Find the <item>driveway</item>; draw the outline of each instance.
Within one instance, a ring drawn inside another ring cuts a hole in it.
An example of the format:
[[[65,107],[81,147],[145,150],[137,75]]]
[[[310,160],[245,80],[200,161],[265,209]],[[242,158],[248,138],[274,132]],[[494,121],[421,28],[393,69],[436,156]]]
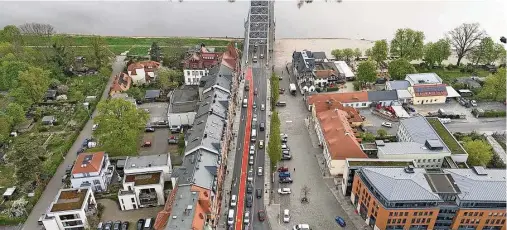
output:
[[[140,147],[139,155],[150,155],[167,154],[168,152],[168,144],[167,140],[169,136],[169,129],[167,128],[157,128],[156,127],[155,132],[145,132],[143,135],[143,140],[140,141],[142,142],[147,141],[151,141],[151,147]]]
[[[123,222],[128,220],[129,224],[129,230],[133,230],[136,229],[136,224],[139,219],[156,218],[158,212],[163,210],[163,206],[154,207],[148,208],[143,208],[135,210],[123,211],[120,210],[116,201],[108,199],[102,199],[96,201],[104,206],[104,210],[102,214],[101,220],[102,222],[109,221],[113,221],[113,222],[118,220]],[[92,226],[92,229],[94,229],[95,226]]]
[[[49,182],[37,203],[32,210],[23,226],[22,230],[29,230],[40,229],[42,228],[37,222],[41,214],[45,213],[47,209],[57,194],[62,184],[61,179],[65,172],[65,167],[68,165],[73,163],[76,158],[76,153],[85,139],[91,136],[92,132],[93,121],[89,120],[86,124],[67,154],[67,156],[57,170],[55,174]],[[125,65],[125,56],[117,56],[115,61],[112,66],[113,68],[112,75],[106,86],[104,91],[100,100],[106,100],[115,74],[116,74],[122,71]],[[93,116],[97,115],[97,111],[93,111]]]

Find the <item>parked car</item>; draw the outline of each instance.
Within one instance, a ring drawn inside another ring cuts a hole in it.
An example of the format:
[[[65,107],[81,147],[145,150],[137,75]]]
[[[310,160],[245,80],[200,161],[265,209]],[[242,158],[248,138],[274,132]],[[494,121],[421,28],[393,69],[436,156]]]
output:
[[[259,140],[259,144],[257,145],[259,145],[259,149],[263,149],[264,147],[264,140]]]
[[[346,226],[346,222],[345,221],[342,217],[338,216],[335,218],[335,220],[341,227],[345,227]]]
[[[145,130],[145,132],[155,132],[155,128],[151,127],[146,127]]]
[[[283,178],[279,178],[279,183],[293,183],[293,180],[289,177],[285,177]]]
[[[258,167],[257,175],[260,176],[264,175],[263,174],[263,167]]]
[[[278,191],[279,194],[282,195],[286,195],[291,194],[291,189],[289,188],[279,188]]]
[[[288,171],[288,167],[280,167],[276,170],[279,172],[287,172]]]
[[[290,155],[283,155],[281,158],[281,160],[291,160],[292,156]]]
[[[72,170],[73,166],[73,164],[69,165],[67,165],[65,172],[66,174],[70,174]]]
[[[94,131],[98,128],[98,124],[94,124],[92,127],[92,131]]]
[[[290,177],[290,172],[279,172],[279,178]]]
[[[477,100],[471,100],[470,103],[473,107],[477,107],[478,105],[476,101]]]
[[[256,146],[252,145],[250,147],[249,153],[250,155],[254,155],[255,153],[255,147]]]
[[[265,104],[261,104],[260,110],[263,111],[265,111]]]
[[[111,230],[112,228],[113,222],[111,221],[106,221],[104,225],[104,230]]]
[[[259,128],[260,126],[260,131],[264,131],[265,129],[265,123],[263,122],[261,122]]]
[[[282,150],[282,155],[286,156],[284,155],[290,155],[290,151],[288,150]]]
[[[247,194],[251,194],[253,191],[253,187],[252,183],[247,183]]]
[[[290,214],[288,209],[285,209],[283,212],[283,221],[284,223],[288,223],[290,220]]]
[[[258,220],[260,221],[264,221],[266,216],[265,212],[263,211],[265,210],[259,210],[258,213]]]
[[[293,230],[310,230],[310,226],[307,224],[300,224],[293,226]]]
[[[250,208],[251,206],[252,208],[253,200],[253,196],[250,194],[247,195],[246,203],[246,207]]]
[[[388,122],[384,122],[383,121],[382,126],[389,128],[392,128],[392,123]]]
[[[177,136],[172,136],[168,138],[168,144],[178,144],[179,140],[179,137]]]
[[[284,150],[290,150],[289,146],[285,143],[282,143],[281,145],[281,149]]]
[[[258,94],[258,90],[259,89],[255,88],[254,93],[254,95],[257,95]]]
[[[120,230],[122,222],[120,221],[115,221],[113,225],[113,230]]]
[[[122,223],[121,230],[128,230],[129,228],[129,223],[130,222],[126,221]]]
[[[91,140],[88,138],[87,138],[83,141],[82,146],[84,148],[86,148],[88,146],[88,142]]]
[[[142,147],[151,147],[152,145],[151,141],[144,141],[142,145]]]
[[[233,195],[231,196],[230,205],[231,207],[235,207],[237,204],[237,195]]]
[[[144,219],[139,219],[137,222],[137,223],[136,227],[137,225],[137,230],[143,230],[144,225],[145,221]]]
[[[251,182],[252,180],[253,182],[253,171],[250,169],[248,173],[247,180]]]
[[[276,104],[276,106],[281,107],[285,107],[286,106],[286,102],[282,101],[278,101]]]

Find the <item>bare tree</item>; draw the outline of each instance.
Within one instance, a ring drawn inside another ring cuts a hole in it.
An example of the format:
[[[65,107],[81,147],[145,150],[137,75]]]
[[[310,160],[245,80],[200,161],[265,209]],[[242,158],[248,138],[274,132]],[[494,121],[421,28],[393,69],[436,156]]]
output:
[[[448,36],[451,43],[456,52],[458,57],[457,64],[459,66],[462,59],[467,53],[477,46],[478,42],[484,37],[486,33],[481,29],[479,23],[475,23],[469,24],[465,23],[448,32]]]
[[[33,23],[26,23],[19,26],[19,28],[23,34],[29,35],[33,35],[49,37],[56,33],[55,29],[52,25],[48,24],[39,23],[35,23],[31,22]]]

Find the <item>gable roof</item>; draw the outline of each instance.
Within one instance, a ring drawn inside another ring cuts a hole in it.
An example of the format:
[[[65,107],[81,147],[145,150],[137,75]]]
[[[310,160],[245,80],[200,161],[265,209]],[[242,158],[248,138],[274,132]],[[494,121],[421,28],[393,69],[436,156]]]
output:
[[[438,194],[434,193],[424,175],[425,173],[425,169],[418,168],[414,168],[414,173],[406,173],[403,168],[366,167],[361,169],[360,169],[364,176],[379,192],[385,198],[390,201],[397,201],[416,200],[423,201],[421,200],[430,201],[440,201],[441,199]]]
[[[445,84],[436,84],[434,85],[417,85],[413,86],[414,94],[418,97],[423,97],[442,96],[446,96],[448,95],[447,88]]]
[[[336,109],[322,112],[317,114],[325,141],[327,142],[327,146],[332,159],[335,160],[344,160],[347,158],[367,158],[366,154],[362,151],[359,143],[355,135],[354,131],[350,125],[347,119],[347,113],[342,110]]]
[[[354,108],[349,106],[345,106],[341,103],[337,101],[331,100],[327,101],[318,101],[313,104],[314,109],[316,113],[317,114],[318,114],[325,111],[339,109],[345,111],[347,114],[347,118],[349,122],[362,122],[364,121],[362,117],[360,115],[358,110]]]
[[[368,101],[372,102],[387,101],[391,101],[398,100],[397,90],[387,90],[385,91],[369,91],[367,92],[368,96]]]
[[[363,102],[367,102],[368,100],[368,95],[366,91],[358,91],[354,92],[348,92],[332,93],[316,94],[308,97],[308,104],[310,105],[320,101],[327,101],[332,100],[343,103]]]
[[[72,174],[100,172],[102,164],[105,154],[105,152],[98,152],[94,153],[83,153],[79,154],[74,164],[74,166],[72,170]]]

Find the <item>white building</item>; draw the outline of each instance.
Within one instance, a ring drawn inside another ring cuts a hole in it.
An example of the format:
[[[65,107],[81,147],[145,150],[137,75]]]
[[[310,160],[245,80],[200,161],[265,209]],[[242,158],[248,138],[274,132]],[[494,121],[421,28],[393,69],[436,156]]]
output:
[[[377,144],[378,151],[377,155],[379,159],[400,159],[413,160],[416,167],[427,168],[441,168],[443,162],[445,157],[451,156],[451,152],[447,148],[441,141],[437,140],[427,140],[424,145],[416,142],[399,142],[385,143]]]
[[[95,153],[83,153],[79,154],[74,164],[73,168],[71,172],[71,182],[72,188],[77,188],[90,186],[94,192],[99,192],[106,191],[113,175],[114,167],[110,163],[108,156],[105,152],[99,152]]]
[[[50,206],[41,222],[47,230],[84,230],[94,226],[88,226],[88,217],[97,213],[97,203],[90,187],[86,187],[82,188],[61,189]]]
[[[127,72],[129,76],[130,76],[134,85],[141,85],[152,82],[156,77],[155,72],[156,69],[160,68],[160,63],[153,61],[140,61],[142,62],[138,62],[130,64],[127,68]]]
[[[207,49],[203,44],[200,47],[192,49],[187,53],[187,57],[182,61],[185,85],[199,85],[201,78],[209,75],[209,69],[219,64],[220,54],[213,52],[214,50]]]
[[[172,171],[171,162],[169,154],[162,154],[158,155],[153,155],[134,157],[128,157],[125,162],[124,171],[123,185],[118,194],[121,210],[128,210],[137,209],[139,208],[163,205],[165,201],[164,192],[164,184],[166,181],[170,181],[170,176]]]
[[[335,61],[334,63],[340,75],[344,77],[348,81],[353,80],[355,79],[355,75],[345,61]]]

